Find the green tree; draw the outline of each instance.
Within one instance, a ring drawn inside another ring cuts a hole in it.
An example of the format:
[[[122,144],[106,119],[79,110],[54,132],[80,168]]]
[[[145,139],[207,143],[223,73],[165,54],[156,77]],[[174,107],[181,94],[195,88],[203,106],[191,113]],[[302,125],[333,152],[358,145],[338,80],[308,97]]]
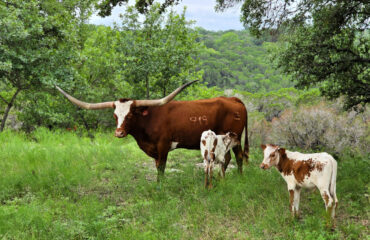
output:
[[[74,57],[74,49],[75,35],[72,27],[74,22],[73,9],[77,6],[69,3],[54,1],[35,1],[8,0],[0,2],[0,79],[7,92],[13,92],[10,96],[2,96],[0,98],[6,105],[6,109],[3,116],[0,127],[0,131],[3,130],[10,110],[13,106],[18,95],[22,92],[28,93],[34,91],[39,91],[56,79],[64,79],[73,75],[73,69],[68,66],[69,62],[73,61]]]
[[[145,15],[142,23],[140,20],[140,15],[134,7],[128,7],[125,13],[122,17],[122,26],[118,28],[121,32],[121,43],[118,49],[124,56],[122,67],[122,79],[136,86],[133,95],[139,98],[144,96],[149,99],[151,94],[157,94],[158,92],[162,95],[176,87],[182,82],[199,77],[195,70],[197,52],[198,54],[199,43],[195,41],[197,35],[195,31],[190,28],[190,23],[185,20],[185,10],[180,16],[171,11],[167,16],[160,11],[160,5],[156,4],[151,7]]]
[[[128,0],[103,0],[96,6],[99,10],[99,15],[103,17],[111,15],[112,10],[116,5],[121,6],[122,4],[126,4],[130,1]],[[136,0],[135,7],[141,14],[148,12],[150,8],[155,2],[154,0]],[[171,6],[180,2],[180,0],[163,0],[161,4],[159,9],[161,13],[164,12],[167,7]]]
[[[76,25],[76,30],[80,33],[78,38],[79,46],[78,51],[79,57],[79,61],[74,64],[75,73],[72,80],[59,81],[58,85],[67,91],[78,97],[87,101],[110,101],[114,99],[118,99],[123,96],[127,96],[132,92],[132,88],[126,81],[121,81],[120,62],[123,57],[121,53],[116,50],[119,42],[119,32],[109,27],[89,25],[85,23],[81,25],[83,29],[79,29]],[[36,126],[41,126],[71,128],[75,126],[81,126],[88,130],[100,127],[113,126],[112,116],[105,111],[88,111],[79,108],[66,102],[63,96],[55,95],[55,91],[48,91],[33,93],[21,98],[22,102],[22,111],[18,113],[19,119],[24,123],[23,126],[26,130],[32,129]],[[37,108],[33,107],[37,105]]]
[[[359,104],[367,104],[370,100],[370,37],[369,30],[370,2],[361,0],[352,0],[330,1],[325,0],[305,1],[286,0],[282,1],[272,0],[268,1],[248,0],[218,0],[217,10],[222,10],[242,2],[242,21],[254,35],[260,36],[265,31],[286,33],[288,37],[284,38],[287,42],[278,55],[277,60],[278,64],[285,73],[290,74],[297,82],[297,87],[302,88],[313,86],[320,86],[322,94],[330,98],[336,98],[342,95],[346,96],[346,107],[350,108]]]

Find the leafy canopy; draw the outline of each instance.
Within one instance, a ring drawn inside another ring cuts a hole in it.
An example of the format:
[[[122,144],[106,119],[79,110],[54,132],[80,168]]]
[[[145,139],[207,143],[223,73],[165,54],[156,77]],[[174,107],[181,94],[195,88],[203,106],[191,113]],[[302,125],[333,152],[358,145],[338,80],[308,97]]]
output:
[[[343,0],[339,1],[323,0],[286,0],[282,1],[274,0],[267,1],[249,0],[218,0],[217,10],[222,10],[242,2],[241,19],[254,35],[261,36],[264,31],[285,33],[286,44],[277,55],[277,61],[283,72],[291,75],[297,82],[297,87],[302,88],[313,86],[320,86],[323,95],[333,99],[342,95],[346,96],[346,107],[350,108],[359,104],[367,104],[370,100],[370,39],[369,30],[370,2],[360,0]]]
[[[297,81],[297,87],[302,88],[313,86],[319,86],[323,95],[333,99],[342,95],[346,97],[346,108],[368,103],[370,99],[370,55],[369,51],[370,37],[369,30],[370,2],[363,0],[342,0],[338,1],[328,0],[270,0],[266,1],[254,0],[217,0],[216,10],[222,11],[233,6],[241,4],[241,20],[251,33],[260,37],[266,30],[272,33],[284,33],[288,36],[284,39],[289,43],[282,50],[277,58],[278,64],[284,72],[293,76]],[[100,5],[100,15],[105,16],[110,14],[113,7],[128,0],[105,0]],[[146,1],[138,0],[135,5],[138,10],[145,13],[149,5],[154,4],[154,0]],[[179,0],[166,0],[161,6],[161,10],[180,1]]]

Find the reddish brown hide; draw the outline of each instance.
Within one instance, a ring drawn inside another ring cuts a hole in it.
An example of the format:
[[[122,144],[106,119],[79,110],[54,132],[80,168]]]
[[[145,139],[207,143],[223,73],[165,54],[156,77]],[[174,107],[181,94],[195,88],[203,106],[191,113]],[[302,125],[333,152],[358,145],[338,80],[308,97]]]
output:
[[[148,107],[135,107],[134,103],[129,110],[132,114],[130,121],[125,122],[127,133],[133,136],[136,140],[140,148],[148,155],[155,159],[159,174],[163,173],[165,168],[168,153],[171,149],[171,143],[178,143],[176,148],[196,149],[200,149],[200,140],[202,132],[209,129],[213,131],[217,134],[224,134],[228,132],[233,132],[237,134],[240,141],[244,127],[246,128],[244,152],[240,144],[233,148],[237,162],[239,171],[242,172],[243,157],[247,163],[248,159],[249,149],[247,133],[247,111],[240,99],[233,97],[229,98],[223,97],[216,97],[218,98],[190,101],[172,101],[162,106]],[[230,160],[230,152],[226,158],[226,167]],[[141,113],[145,110],[146,114]]]

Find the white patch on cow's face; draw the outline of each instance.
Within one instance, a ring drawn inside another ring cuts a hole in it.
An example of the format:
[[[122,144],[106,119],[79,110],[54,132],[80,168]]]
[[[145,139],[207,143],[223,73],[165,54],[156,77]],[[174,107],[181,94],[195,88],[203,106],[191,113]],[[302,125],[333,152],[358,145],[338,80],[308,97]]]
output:
[[[126,117],[130,110],[131,104],[132,106],[133,101],[130,100],[130,101],[123,102],[117,101],[114,102],[115,106],[116,106],[115,109],[114,113],[117,118],[117,128],[120,128],[122,125]]]
[[[262,164],[263,164],[269,168],[274,165],[278,164],[279,156],[279,155],[278,151],[275,151],[279,148],[268,145],[267,145],[263,152],[264,154],[264,158]]]

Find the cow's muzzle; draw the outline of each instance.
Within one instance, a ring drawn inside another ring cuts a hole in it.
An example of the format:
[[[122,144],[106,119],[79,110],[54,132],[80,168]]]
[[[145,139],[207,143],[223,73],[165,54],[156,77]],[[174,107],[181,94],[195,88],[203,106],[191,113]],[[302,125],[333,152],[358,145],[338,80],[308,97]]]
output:
[[[124,131],[120,129],[116,129],[115,133],[115,137],[122,138],[128,135],[127,134],[125,131]]]

